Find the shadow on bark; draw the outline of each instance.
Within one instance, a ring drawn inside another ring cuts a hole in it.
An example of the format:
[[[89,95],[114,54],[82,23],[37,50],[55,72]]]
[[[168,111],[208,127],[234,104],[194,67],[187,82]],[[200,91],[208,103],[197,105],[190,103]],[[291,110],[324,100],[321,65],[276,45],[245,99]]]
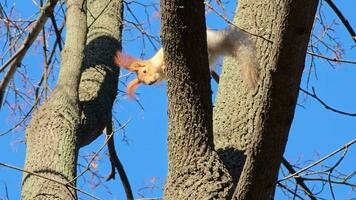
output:
[[[39,174],[44,175],[42,174],[47,174],[47,177],[59,177],[63,180],[60,181],[66,180],[64,181],[69,182],[68,176],[64,175],[64,174],[57,171],[56,171],[49,169],[43,169],[41,170],[36,170],[32,172],[35,174]],[[30,176],[37,176],[32,174],[27,174],[26,177],[25,175],[21,184],[23,185],[27,180],[28,179],[32,177]],[[52,174],[53,175],[48,175],[48,174]]]
[[[108,36],[101,36],[94,39],[89,43],[87,45],[85,51],[84,67],[79,88],[79,97],[82,108],[82,117],[81,126],[79,134],[79,146],[82,147],[89,144],[102,134],[102,132],[106,125],[108,120],[111,120],[111,115],[113,104],[117,94],[119,73],[119,68],[114,66],[113,58],[116,51],[121,49],[121,45],[116,38]],[[105,49],[101,48],[105,46]]]
[[[246,157],[247,156],[243,154],[243,151],[239,151],[238,149],[230,147],[222,149],[217,149],[216,151],[222,161],[228,170],[233,180],[234,185],[233,186],[232,188],[235,188],[241,174],[242,168],[244,164]]]

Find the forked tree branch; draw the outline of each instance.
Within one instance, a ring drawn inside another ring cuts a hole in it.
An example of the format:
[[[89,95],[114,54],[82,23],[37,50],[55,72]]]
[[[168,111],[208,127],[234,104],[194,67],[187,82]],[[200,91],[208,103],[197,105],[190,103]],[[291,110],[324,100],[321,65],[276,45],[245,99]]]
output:
[[[299,185],[304,191],[308,197],[312,200],[317,200],[316,196],[315,198],[314,196],[310,189],[307,186],[304,182],[304,180],[300,177],[294,177],[297,185]],[[282,159],[282,163],[289,172],[290,174],[294,174],[296,172],[291,164],[284,158]]]
[[[292,177],[299,177],[301,173],[319,164],[324,161],[333,156],[341,151],[346,150],[355,143],[356,143],[356,139],[354,139],[347,143],[343,146],[338,149],[327,155],[315,162],[309,165],[304,168],[303,168],[296,172],[285,177],[278,182],[280,182],[288,179]]]

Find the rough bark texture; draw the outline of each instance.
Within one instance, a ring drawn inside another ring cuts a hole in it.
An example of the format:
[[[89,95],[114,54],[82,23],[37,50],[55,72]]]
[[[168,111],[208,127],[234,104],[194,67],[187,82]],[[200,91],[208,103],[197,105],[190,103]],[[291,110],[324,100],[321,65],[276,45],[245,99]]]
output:
[[[209,70],[208,66],[205,25],[204,8],[203,0],[161,0],[162,26],[162,40],[165,53],[165,62],[167,67],[168,89],[168,97],[169,101],[168,105],[169,127],[168,145],[169,157],[169,169],[168,176],[165,187],[165,195],[164,199],[227,199],[230,194],[231,179],[227,171],[221,162],[213,148],[212,127],[212,108]]]
[[[67,31],[65,45],[61,55],[61,68],[58,83],[55,89],[50,97],[34,115],[32,120],[26,130],[26,141],[27,147],[25,169],[26,170],[39,174],[64,183],[73,180],[76,174],[77,148],[77,139],[76,135],[79,128],[80,118],[80,114],[78,94],[78,89],[86,39],[86,5],[84,0],[68,0],[67,3],[68,8],[67,13]],[[22,199],[64,199],[62,200],[76,199],[76,191],[65,186],[28,174],[24,174],[22,190]]]
[[[88,0],[88,6],[87,23],[89,27],[87,38],[87,45],[85,55],[85,69],[82,75],[79,90],[79,98],[83,108],[81,128],[79,139],[80,146],[87,145],[97,138],[102,132],[111,116],[113,103],[116,97],[119,73],[119,69],[114,67],[113,58],[116,50],[121,49],[122,14],[122,0]]]
[[[318,1],[279,0],[275,1],[264,0],[260,1],[254,1],[240,0],[235,20],[238,26],[271,40],[271,42],[259,37],[252,37],[257,43],[257,50],[261,71],[258,89],[252,92],[246,91],[239,73],[239,64],[232,60],[226,60],[222,73],[214,112],[214,142],[218,151],[228,168],[237,186],[234,195],[234,199],[272,199],[274,195],[274,190],[280,164],[287,140],[288,134],[294,114],[302,72],[304,67],[306,50]]]

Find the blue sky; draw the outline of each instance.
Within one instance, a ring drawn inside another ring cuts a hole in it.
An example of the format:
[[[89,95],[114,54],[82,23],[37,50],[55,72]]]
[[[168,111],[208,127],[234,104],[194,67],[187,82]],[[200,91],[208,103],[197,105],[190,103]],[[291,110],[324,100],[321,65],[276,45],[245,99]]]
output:
[[[167,172],[167,110],[166,83],[153,86],[140,86],[138,90],[138,98],[143,108],[137,103],[119,94],[113,110],[116,119],[122,124],[129,122],[124,131],[120,130],[116,140],[117,151],[129,177],[135,197],[139,197],[138,192],[146,197],[160,197]],[[356,137],[356,127],[355,118],[338,114],[327,110],[314,99],[301,93],[299,96],[298,103],[287,146],[285,156],[291,163],[298,163],[303,166],[326,155]],[[325,61],[318,59],[314,69],[309,69],[308,58],[301,87],[307,90],[306,81],[309,70],[313,72],[308,87],[309,91],[314,87],[319,97],[332,107],[345,111],[356,113],[356,93],[354,93],[356,65],[346,64],[338,64],[332,67]],[[25,145],[22,143],[24,135],[23,128],[17,131],[0,137],[1,154],[0,161],[22,167],[24,160]],[[141,35],[128,24],[125,29],[123,43],[124,51],[133,56],[147,58],[153,55],[155,50],[147,39],[134,39]],[[335,36],[345,50],[343,59],[356,60],[356,54],[355,45],[344,27],[338,20],[335,14],[324,4],[323,9],[328,23],[335,19],[340,24],[333,27]],[[0,167],[0,199],[6,197],[6,184],[10,199],[19,199],[22,173],[13,170]],[[84,186],[85,190],[104,199],[124,199],[123,191],[119,177],[114,181],[107,182],[93,189],[85,184],[83,179],[78,182],[78,187]],[[157,10],[153,7],[147,7],[146,11],[140,6],[136,4],[130,4],[131,8],[148,33],[159,36],[159,16]],[[40,47],[30,49],[24,61],[26,69],[31,75],[30,79],[37,83],[43,68],[41,58],[38,54]],[[17,17],[27,18],[39,9],[31,1],[7,0],[8,5],[16,4]],[[356,28],[356,15],[354,11],[354,0],[334,0],[335,3],[349,20],[352,27]],[[9,129],[18,121],[5,106],[0,113],[0,133]],[[353,146],[339,168],[346,173],[355,170],[356,150]],[[225,28],[228,24],[213,13],[207,12],[207,27],[215,29]],[[101,155],[101,159],[96,162],[99,172],[105,177],[110,171],[110,167],[105,150]],[[335,187],[336,199],[350,199],[356,197],[356,193],[349,188],[343,187]],[[89,146],[81,150],[81,155],[86,155],[98,150],[105,140],[101,137]],[[235,6],[233,0],[225,5],[225,12],[228,18],[232,19]],[[17,74],[16,84],[19,89],[24,89],[21,84],[21,75]],[[281,191],[277,190],[276,199],[287,199]],[[125,15],[130,22],[135,20],[127,11]],[[327,160],[324,164],[332,165],[337,158]],[[319,196],[329,199],[331,194],[325,192]],[[332,52],[323,52],[328,56],[333,57]],[[120,82],[120,90],[124,90],[125,86]],[[154,42],[156,47],[160,47],[160,43]],[[80,158],[80,163],[85,164],[84,160]],[[79,195],[84,199],[90,199],[85,196]],[[120,75],[124,75],[128,72],[123,71]],[[58,64],[54,70],[58,72]],[[85,179],[90,180],[90,174]],[[308,183],[311,188],[314,183]],[[4,43],[0,38],[0,45]],[[317,72],[317,79],[313,74]],[[214,82],[212,87],[216,89]]]

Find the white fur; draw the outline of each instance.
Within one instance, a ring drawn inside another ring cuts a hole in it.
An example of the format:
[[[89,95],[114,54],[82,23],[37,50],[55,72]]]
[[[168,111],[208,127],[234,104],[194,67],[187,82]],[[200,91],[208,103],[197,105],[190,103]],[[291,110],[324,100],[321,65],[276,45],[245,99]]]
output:
[[[254,88],[256,86],[258,77],[258,63],[256,59],[256,53],[255,46],[249,38],[247,33],[243,32],[236,28],[230,28],[216,31],[212,30],[207,30],[207,43],[209,60],[209,64],[210,70],[214,69],[216,60],[221,56],[227,55],[232,57],[236,60],[238,64],[242,69],[242,76],[245,82],[250,89]],[[150,68],[155,73],[145,77],[151,78],[149,82],[155,82],[160,81],[165,79],[164,68],[165,68],[163,54],[163,49],[161,48],[149,61],[151,64]]]
[[[219,30],[220,31],[207,30],[207,42],[209,58],[209,66],[212,71],[214,69],[216,60],[221,56],[227,55],[232,57],[237,60],[238,65],[242,67],[242,76],[249,88],[253,88],[256,86],[258,77],[258,63],[256,57],[256,52],[255,47],[251,40],[249,39],[248,34],[236,28],[227,28],[229,29]]]

